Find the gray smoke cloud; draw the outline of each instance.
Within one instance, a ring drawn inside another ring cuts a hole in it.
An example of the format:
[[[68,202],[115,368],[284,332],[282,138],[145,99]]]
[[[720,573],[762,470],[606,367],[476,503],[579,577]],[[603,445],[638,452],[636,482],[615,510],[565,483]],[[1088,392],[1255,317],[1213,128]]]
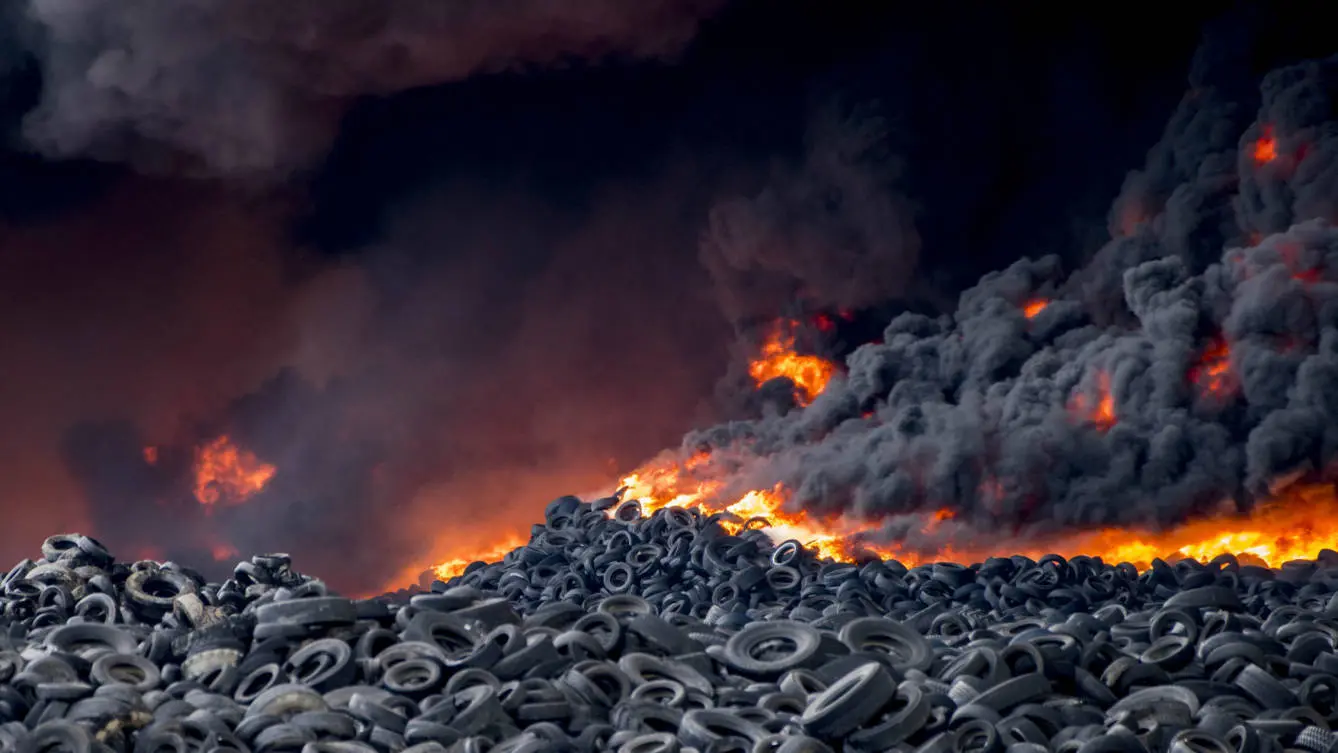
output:
[[[123,162],[141,173],[116,180],[94,201],[53,221],[0,227],[0,318],[17,325],[0,330],[0,416],[0,505],[12,512],[0,533],[0,551],[18,557],[54,530],[87,530],[123,557],[171,557],[220,575],[237,555],[283,549],[352,593],[411,583],[427,565],[500,536],[559,489],[597,489],[622,465],[682,435],[719,367],[727,331],[692,260],[696,227],[714,182],[687,159],[656,162],[655,175],[600,184],[588,207],[553,207],[518,184],[445,176],[393,203],[355,262],[341,264],[296,247],[291,230],[308,197],[301,182],[273,184],[319,162],[354,99],[519,68],[675,56],[724,0],[594,0],[560,4],[538,1],[210,0],[102,2],[0,0],[0,67],[27,65],[41,75],[41,99],[22,124],[21,136],[43,155]],[[221,435],[279,470],[254,497],[205,509],[192,494],[197,449]]]
[[[24,33],[40,63],[44,83],[41,103],[23,125],[30,144],[51,157],[86,156],[131,163],[144,170],[266,176],[305,167],[326,150],[339,117],[352,97],[389,93],[527,65],[547,65],[617,56],[658,58],[675,54],[693,37],[698,23],[721,7],[723,0],[580,0],[566,4],[537,0],[283,0],[25,0],[21,14],[30,27]]]
[[[727,198],[712,209],[700,248],[700,260],[713,277],[726,316],[736,323],[768,322],[797,304],[815,309],[864,307],[902,296],[912,282],[921,242],[914,224],[914,206],[899,190],[901,162],[888,152],[889,124],[878,108],[868,105],[851,109],[833,105],[820,109],[808,127],[805,158],[796,166],[777,166],[771,179],[758,195]]]
[[[53,530],[90,530],[127,560],[154,552],[221,576],[239,555],[285,550],[350,593],[374,593],[416,582],[425,567],[503,539],[560,489],[599,490],[624,465],[683,434],[724,360],[702,355],[702,342],[725,343],[729,330],[708,300],[706,274],[681,274],[691,257],[693,230],[676,219],[701,213],[684,187],[702,179],[691,176],[609,188],[609,196],[581,214],[546,213],[530,195],[463,182],[400,205],[382,241],[353,264],[307,266],[309,260],[283,251],[276,224],[247,204],[190,186],[136,192],[76,221],[33,228],[17,239],[28,253],[0,260],[0,312],[26,325],[0,332],[0,349],[14,364],[0,376],[0,414],[7,416],[0,442],[0,506],[39,500],[0,532],[0,551],[25,552]],[[277,470],[262,492],[204,507],[194,496],[197,449],[223,436]],[[81,336],[84,311],[97,316],[98,327]],[[153,463],[142,456],[146,445],[159,449]],[[211,563],[211,550],[232,547]]]
[[[40,500],[0,534],[9,552],[55,530],[85,527],[131,557],[139,544],[173,542],[187,562],[217,542],[248,552],[283,548],[342,587],[361,592],[414,580],[424,565],[492,542],[556,493],[601,487],[632,457],[680,437],[721,366],[730,326],[747,341],[759,323],[812,309],[868,306],[920,291],[912,282],[922,243],[879,110],[833,108],[813,119],[805,159],[775,168],[761,191],[744,191],[706,212],[722,176],[685,160],[662,176],[605,185],[589,206],[569,214],[514,187],[470,179],[392,209],[381,237],[353,265],[312,269],[286,236],[287,211],[268,212],[212,183],[133,179],[99,211],[5,237],[26,252],[0,261],[0,309],[25,325],[0,330],[0,411],[10,424],[0,438],[0,500]],[[1204,49],[1165,135],[1111,209],[1112,238],[1072,277],[1055,258],[1021,261],[966,292],[952,317],[902,316],[849,358],[847,373],[808,409],[693,433],[686,448],[708,447],[741,487],[786,483],[808,511],[880,518],[952,504],[979,530],[1016,523],[1038,530],[1107,521],[1170,521],[1333,458],[1324,382],[1335,350],[1328,278],[1332,181],[1331,63],[1287,69],[1250,88],[1233,45]],[[615,56],[672,57],[723,0],[458,1],[66,0],[3,0],[27,25],[0,28],[34,56],[43,76],[42,100],[23,125],[28,140],[46,154],[124,161],[145,172],[250,178],[285,177],[323,155],[351,99],[512,68]],[[193,449],[224,432],[280,470],[264,493],[205,513],[189,489]],[[1231,343],[1231,385],[1214,396],[1190,375],[1218,337]],[[1098,403],[1107,380],[1119,421],[1103,432],[1071,406]],[[1262,166],[1249,157],[1265,123],[1273,127],[1279,157]],[[1052,301],[1030,321],[1019,308],[1035,297]],[[766,407],[787,406],[788,395],[759,395]],[[145,444],[162,449],[155,465],[142,458]],[[42,459],[55,446],[65,472]]]
[[[1325,473],[1338,456],[1338,240],[1334,150],[1338,148],[1338,57],[1284,68],[1265,76],[1255,95],[1229,82],[1241,74],[1209,46],[1196,62],[1189,90],[1142,169],[1132,174],[1111,212],[1111,240],[1071,277],[1054,257],[1021,260],[965,292],[952,316],[900,315],[887,326],[881,342],[861,346],[847,359],[847,372],[806,409],[694,432],[685,439],[684,452],[710,449],[716,462],[701,472],[732,477],[725,495],[782,483],[793,493],[789,504],[812,514],[887,521],[878,538],[902,539],[906,514],[955,507],[964,537],[1005,530],[1035,535],[1107,524],[1165,526],[1217,508],[1225,498],[1245,506],[1298,476]],[[1050,303],[1031,319],[1022,308],[1038,298]],[[1104,393],[1110,396],[1113,418],[1098,415]]]

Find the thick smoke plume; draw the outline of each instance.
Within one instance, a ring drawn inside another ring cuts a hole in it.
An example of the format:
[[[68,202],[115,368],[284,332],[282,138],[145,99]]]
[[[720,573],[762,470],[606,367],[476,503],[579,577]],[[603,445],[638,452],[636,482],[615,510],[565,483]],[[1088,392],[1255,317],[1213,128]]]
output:
[[[1154,456],[1180,501],[1248,484],[1247,436],[1283,410],[1251,391],[1250,316],[1235,324],[1206,271],[1232,243],[1288,256],[1279,232],[1312,239],[1293,224],[1322,215],[1324,135],[1280,112],[1257,116],[1257,87],[1231,84],[1249,75],[1205,76],[1110,218],[1118,238],[1067,281],[1058,261],[1025,262],[968,293],[956,321],[903,316],[882,343],[855,352],[846,380],[799,413],[788,390],[756,389],[744,363],[774,319],[828,314],[851,331],[802,330],[798,345],[829,355],[869,338],[853,331],[912,302],[925,309],[1016,254],[1012,232],[1030,217],[1093,225],[1130,161],[1152,141],[1181,84],[1145,71],[1136,108],[1092,83],[1106,56],[1127,64],[1127,31],[1096,44],[1025,24],[1033,36],[1012,40],[985,17],[977,28],[939,27],[953,44],[994,49],[1001,64],[985,72],[884,4],[848,4],[864,16],[835,23],[828,4],[797,2],[259,2],[75,2],[0,0],[0,41],[0,174],[0,552],[17,559],[53,529],[91,530],[115,550],[199,563],[208,557],[286,549],[339,588],[362,593],[415,581],[424,567],[518,531],[558,492],[596,492],[689,429],[733,416],[772,416],[708,433],[741,482],[785,480],[814,511],[918,509],[941,492],[971,508],[976,479],[1015,468],[995,516],[1033,520],[1117,476],[1114,463]],[[1184,330],[1152,327],[1188,305],[1204,323],[1191,346],[1209,343],[1220,321],[1242,383],[1233,402],[1152,391],[1176,379],[1145,343],[1186,350]],[[258,493],[204,505],[195,498],[200,451],[222,439],[275,470]],[[1070,392],[1102,387],[1094,366],[1106,363],[1122,421],[1104,433],[1064,423]],[[1276,128],[1278,162],[1253,172],[1242,156],[1256,118]],[[1172,293],[1125,297],[1124,272],[1148,261],[1172,265],[1138,288]],[[1284,392],[1301,377],[1267,364],[1254,377]],[[1030,295],[1054,300],[1028,323],[1015,310]],[[1057,449],[1010,435],[1015,428],[1076,443]],[[1041,459],[1068,458],[1055,476],[1027,475]],[[1287,452],[1323,459],[1326,448],[1266,451],[1280,470]],[[1034,233],[1023,250],[1073,251]],[[1162,53],[1158,65],[1182,69],[1188,52]],[[1060,39],[1051,59],[1018,52]],[[727,401],[705,401],[723,373]],[[1283,358],[1319,352],[1317,336]],[[1021,490],[1057,478],[1044,498]],[[1161,306],[1183,287],[1192,303]],[[1045,107],[1051,132],[1032,133]],[[1095,209],[1071,198],[1100,193]],[[1077,91],[1093,108],[1070,107]]]
[[[332,268],[278,253],[275,226],[252,208],[181,186],[173,196],[151,191],[129,197],[58,232],[43,228],[22,243],[30,254],[12,259],[3,292],[7,320],[31,322],[0,335],[0,347],[11,358],[1,496],[26,511],[3,535],[15,547],[45,531],[86,526],[127,551],[208,565],[208,552],[226,564],[238,552],[289,550],[328,568],[339,587],[364,593],[413,581],[434,556],[496,536],[499,522],[525,516],[556,489],[599,490],[616,471],[686,430],[718,370],[720,359],[683,360],[705,332],[718,343],[728,339],[714,307],[681,300],[684,286],[707,286],[678,273],[673,245],[691,248],[691,236],[651,238],[644,228],[665,229],[682,209],[672,195],[623,191],[574,225],[567,219],[549,221],[522,197],[433,196],[403,210],[385,244],[360,264]],[[258,494],[203,506],[193,493],[200,449],[221,436],[278,470]],[[63,284],[79,292],[95,321],[65,309],[70,294],[41,300]],[[628,245],[658,251],[661,269],[620,253]],[[531,223],[506,237],[495,213],[527,216]],[[61,453],[69,480],[42,461],[53,446]],[[537,269],[523,251],[540,242],[550,255]],[[425,259],[418,250],[447,242],[453,253]],[[164,206],[176,207],[172,224],[153,222]],[[110,245],[96,233],[124,230]],[[64,279],[71,263],[88,276]],[[69,498],[86,499],[86,510],[70,509]],[[607,299],[609,286],[626,294]]]
[[[754,197],[724,200],[712,210],[701,246],[701,258],[719,290],[724,313],[737,324],[769,322],[795,304],[816,310],[864,308],[903,296],[912,283],[920,248],[912,203],[900,193],[901,165],[888,151],[888,124],[876,109],[868,106],[846,111],[833,107],[824,108],[809,126],[806,155],[798,167],[778,167],[765,189]]]
[[[342,264],[293,246],[303,189],[274,183],[260,194],[236,191],[236,182],[177,180],[172,175],[252,179],[281,177],[325,155],[339,118],[357,95],[382,94],[527,65],[674,55],[719,2],[578,3],[304,2],[71,3],[36,0],[0,5],[6,19],[0,74],[25,66],[41,74],[40,96],[17,135],[47,155],[124,162],[150,178],[109,173],[101,191],[55,221],[0,226],[0,415],[0,496],[6,511],[0,546],[14,558],[51,530],[88,528],[118,549],[199,563],[213,550],[223,566],[238,552],[292,550],[350,591],[370,591],[415,576],[432,555],[495,533],[498,520],[542,501],[556,488],[597,489],[613,471],[685,431],[719,367],[715,350],[695,341],[728,339],[717,311],[689,291],[707,287],[705,276],[681,273],[691,252],[704,197],[683,187],[713,182],[687,168],[597,185],[587,207],[549,208],[516,177],[495,170],[498,186],[467,176],[445,179],[389,208],[357,263]],[[204,506],[194,495],[199,449],[221,436],[278,470],[261,493]]]
[[[153,0],[26,0],[27,35],[41,63],[44,81],[42,101],[25,123],[25,134],[41,151],[57,157],[93,155],[107,160],[128,160],[148,170],[263,175],[307,166],[326,151],[340,115],[352,97],[385,94],[510,68],[616,56],[657,57],[676,54],[693,35],[698,22],[719,8],[724,0],[583,0],[579,2],[442,0],[187,0],[167,3]]]
[[[722,426],[689,435],[684,451],[711,450],[715,461],[702,472],[736,479],[730,493],[782,483],[793,493],[789,504],[812,515],[906,521],[908,513],[953,508],[957,522],[943,530],[957,542],[1003,528],[1026,536],[1103,524],[1165,526],[1219,508],[1224,499],[1247,506],[1301,476],[1330,473],[1338,453],[1338,227],[1338,57],[1286,67],[1266,75],[1255,98],[1228,84],[1240,76],[1208,46],[1196,62],[1188,91],[1144,168],[1132,174],[1111,212],[1111,239],[1088,264],[1069,277],[1057,257],[1020,261],[966,291],[952,316],[900,315],[887,326],[880,342],[859,347],[847,360],[848,372],[805,410]],[[876,537],[899,540],[909,533],[890,521]],[[907,544],[942,545],[920,537]]]

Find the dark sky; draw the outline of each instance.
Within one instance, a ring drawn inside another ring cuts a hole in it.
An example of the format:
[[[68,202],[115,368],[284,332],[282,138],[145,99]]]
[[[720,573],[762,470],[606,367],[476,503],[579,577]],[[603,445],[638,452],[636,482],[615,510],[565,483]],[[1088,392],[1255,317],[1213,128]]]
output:
[[[942,312],[983,273],[1022,257],[1054,253],[1077,265],[1104,242],[1110,201],[1159,136],[1186,87],[1191,57],[1210,33],[1248,89],[1263,70],[1330,50],[1283,4],[1267,12],[1234,3],[1177,3],[1175,14],[1108,5],[905,4],[803,0],[588,0],[554,12],[549,2],[517,3],[501,18],[483,2],[423,0],[209,4],[199,17],[131,0],[73,19],[43,0],[1,0],[0,75],[0,558],[31,555],[44,535],[77,526],[129,555],[153,543],[188,559],[221,540],[244,550],[284,549],[345,587],[365,590],[535,515],[548,497],[600,489],[622,470],[739,406],[718,388],[759,321],[798,310],[857,309],[862,315],[843,333],[846,347],[879,331],[891,313],[908,308]],[[225,431],[281,468],[270,490],[246,505],[203,516],[170,469],[143,467],[137,448],[155,443],[186,459],[197,442]],[[720,242],[731,202],[760,198],[775,234],[752,246]]]

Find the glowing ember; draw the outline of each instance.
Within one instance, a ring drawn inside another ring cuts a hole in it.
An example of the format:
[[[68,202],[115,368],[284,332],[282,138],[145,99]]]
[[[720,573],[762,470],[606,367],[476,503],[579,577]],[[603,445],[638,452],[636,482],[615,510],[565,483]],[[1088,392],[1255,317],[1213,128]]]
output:
[[[1230,368],[1230,348],[1224,340],[1218,339],[1210,343],[1204,350],[1200,360],[1190,371],[1190,379],[1206,394],[1220,397],[1229,393],[1234,385]]]
[[[749,370],[750,375],[758,385],[780,377],[789,378],[795,385],[799,405],[806,405],[825,389],[836,370],[836,364],[817,356],[797,354],[794,349],[794,331],[796,322],[776,322],[763,344],[757,357],[750,363]]]
[[[159,457],[159,452],[157,447],[151,446],[145,446],[142,451],[142,455],[145,461],[149,465],[156,465]]]
[[[1303,258],[1302,249],[1295,242],[1287,241],[1278,245],[1278,249],[1286,266],[1291,272],[1293,279],[1305,283],[1314,283],[1323,280],[1323,270],[1313,266]]]
[[[1272,126],[1266,125],[1263,128],[1263,134],[1255,143],[1253,155],[1256,162],[1260,164],[1264,164],[1273,161],[1277,156],[1277,149],[1276,140]]]
[[[198,449],[196,455],[194,493],[199,503],[206,506],[212,506],[220,502],[231,504],[241,503],[263,489],[278,470],[273,466],[263,462],[253,454],[235,446],[225,434]]]
[[[1090,394],[1083,392],[1074,395],[1070,403],[1070,411],[1077,419],[1088,421],[1103,431],[1113,426],[1117,419],[1113,396],[1111,391],[1109,375],[1105,371],[1097,373],[1097,394],[1094,399]]]
[[[1022,309],[1025,317],[1029,319],[1033,318],[1039,314],[1047,308],[1049,301],[1044,299],[1036,299],[1026,303]]]

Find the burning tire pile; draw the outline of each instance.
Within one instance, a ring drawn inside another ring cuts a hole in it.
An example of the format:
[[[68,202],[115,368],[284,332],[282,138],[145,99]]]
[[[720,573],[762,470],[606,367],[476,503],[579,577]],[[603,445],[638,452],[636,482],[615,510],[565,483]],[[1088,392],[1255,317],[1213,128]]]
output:
[[[970,566],[943,563],[907,568],[892,560],[850,564],[821,560],[795,540],[776,544],[752,527],[734,535],[697,509],[665,508],[644,517],[637,501],[561,499],[550,504],[527,545],[407,600],[342,598],[294,568],[286,555],[260,555],[237,565],[231,579],[216,584],[175,563],[117,563],[103,545],[84,535],[51,536],[39,560],[17,564],[2,581],[4,640],[0,647],[0,750],[25,752],[162,751],[353,753],[357,751],[579,751],[666,752],[977,751],[1042,753],[1331,751],[1338,747],[1330,725],[1338,716],[1338,553],[1269,570],[1222,556],[1210,563],[1156,561],[1146,570],[1084,557],[995,558]]]

